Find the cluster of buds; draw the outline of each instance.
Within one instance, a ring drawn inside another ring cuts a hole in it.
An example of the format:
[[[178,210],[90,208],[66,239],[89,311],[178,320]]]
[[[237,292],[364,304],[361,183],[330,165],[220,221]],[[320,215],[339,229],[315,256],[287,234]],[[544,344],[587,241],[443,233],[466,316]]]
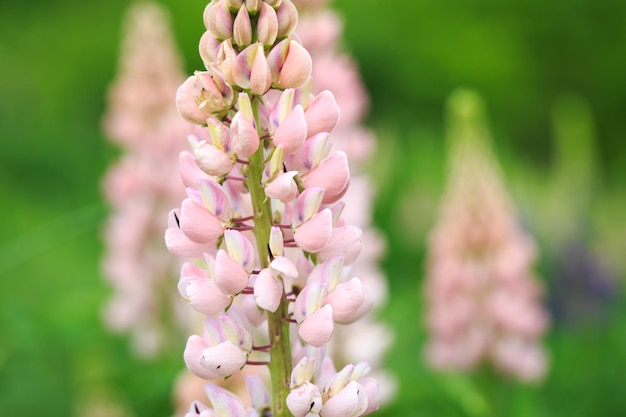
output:
[[[431,337],[426,350],[428,362],[436,368],[468,370],[481,364],[492,365],[509,375],[523,381],[535,381],[541,379],[546,372],[547,360],[539,341],[548,323],[547,316],[540,303],[541,289],[532,272],[535,250],[531,238],[520,229],[492,154],[480,99],[473,92],[459,91],[452,96],[450,103],[451,174],[447,196],[442,207],[441,217],[431,235],[426,287],[428,308],[427,323]]]
[[[337,324],[350,324],[364,315],[372,305],[372,296],[362,281],[349,273],[361,249],[362,232],[358,227],[348,224],[343,216],[343,200],[351,178],[346,153],[332,150],[329,134],[339,121],[339,109],[331,91],[312,94],[312,58],[294,33],[299,14],[291,0],[213,0],[205,9],[204,20],[207,30],[200,40],[200,53],[207,71],[198,71],[178,89],[177,104],[181,116],[198,125],[190,138],[192,151],[180,153],[180,174],[188,192],[179,209],[171,210],[165,238],[168,249],[177,256],[190,259],[182,267],[178,290],[194,309],[207,316],[203,334],[189,337],[184,356],[189,371],[204,379],[228,377],[251,365],[268,365],[272,400],[258,389],[251,393],[251,408],[245,408],[237,397],[209,384],[207,391],[213,410],[194,401],[186,416],[235,415],[266,414],[268,407],[273,416],[319,414],[325,417],[365,415],[378,407],[378,384],[366,375],[370,368],[364,363],[348,365],[337,373],[325,349]]]
[[[104,130],[122,149],[122,158],[108,169],[103,185],[105,197],[113,210],[105,229],[105,255],[103,261],[104,275],[115,292],[105,307],[105,320],[109,327],[117,331],[130,333],[134,350],[141,356],[154,356],[166,347],[173,330],[182,328],[186,332],[191,328],[189,315],[167,288],[172,287],[171,278],[180,267],[181,262],[169,256],[162,244],[162,219],[184,195],[177,174],[177,161],[170,156],[185,149],[179,138],[192,132],[192,126],[180,118],[172,99],[184,78],[179,57],[170,32],[166,13],[157,4],[144,3],[133,5],[128,11],[118,74],[109,91],[109,104],[104,120]]]

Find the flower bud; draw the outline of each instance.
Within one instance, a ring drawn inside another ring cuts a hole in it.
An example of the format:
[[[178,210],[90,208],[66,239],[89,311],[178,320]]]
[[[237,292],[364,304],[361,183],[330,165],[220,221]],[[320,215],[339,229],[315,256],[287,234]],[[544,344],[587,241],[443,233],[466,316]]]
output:
[[[246,353],[236,345],[229,341],[225,341],[215,346],[208,347],[202,351],[202,354],[200,360],[200,365],[204,368],[209,370],[220,376],[226,377],[241,369],[245,365],[247,358]]]
[[[209,175],[216,176],[224,175],[230,172],[234,164],[231,158],[227,154],[216,147],[203,141],[201,141],[194,146],[194,154],[197,165],[203,171]]]
[[[298,12],[296,6],[289,0],[283,0],[280,4],[276,9],[277,18],[278,22],[278,31],[277,36],[280,38],[289,36],[293,32],[297,25],[298,21]],[[272,7],[276,5],[271,4],[273,2],[268,2]]]
[[[254,94],[261,95],[265,93],[270,88],[272,81],[272,73],[265,55],[262,43],[255,43],[246,48],[237,55],[232,68],[232,75],[236,84],[242,88],[251,90]]]
[[[278,18],[275,9],[265,2],[262,2],[257,25],[257,40],[266,46],[270,46],[276,41],[278,33]]]
[[[270,52],[268,56],[268,61],[271,69],[273,82],[280,88],[297,88],[303,85],[309,80],[312,70],[312,62],[311,57],[307,50],[300,44],[294,40],[288,38],[278,43]]]
[[[245,5],[243,5],[239,10],[235,18],[233,28],[233,39],[236,45],[240,47],[245,47],[249,45],[252,41],[252,26],[249,13]]]
[[[204,18],[207,29],[213,32],[213,33],[218,40],[224,40],[232,37],[233,31],[233,20],[229,8],[228,1],[221,1],[209,3],[205,9]]]
[[[294,389],[289,393],[286,399],[286,403],[289,410],[293,415],[295,417],[306,417],[309,413],[318,414],[322,407],[322,397],[318,387],[309,382],[305,382]]]
[[[215,56],[220,46],[220,43],[210,31],[205,31],[201,37],[199,43],[199,52],[204,64],[207,69],[215,60]]]

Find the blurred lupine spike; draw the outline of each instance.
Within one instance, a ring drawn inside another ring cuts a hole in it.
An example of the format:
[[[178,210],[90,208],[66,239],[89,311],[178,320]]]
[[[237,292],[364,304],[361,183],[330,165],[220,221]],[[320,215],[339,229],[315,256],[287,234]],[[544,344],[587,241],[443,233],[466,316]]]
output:
[[[547,369],[547,359],[540,340],[548,324],[548,317],[541,304],[542,288],[531,270],[536,254],[534,244],[529,235],[521,228],[503,182],[491,145],[483,103],[477,93],[460,89],[451,96],[448,109],[450,168],[447,192],[444,198],[439,219],[430,236],[425,292],[427,299],[427,326],[430,332],[430,338],[426,347],[426,358],[430,365],[438,369],[470,370],[481,365],[493,366],[511,377],[527,382],[543,379]]]
[[[178,299],[171,292],[162,290],[172,286],[171,278],[180,268],[181,262],[169,256],[162,243],[162,223],[172,205],[177,204],[184,195],[174,155],[184,148],[183,138],[192,132],[191,126],[179,117],[172,99],[184,78],[179,57],[170,32],[167,14],[159,5],[147,2],[130,6],[126,16],[118,73],[109,90],[107,110],[103,120],[104,132],[122,148],[122,158],[108,169],[103,183],[104,195],[111,207],[112,214],[107,223],[104,236],[105,250],[103,261],[103,273],[115,292],[105,308],[104,319],[111,328],[117,331],[130,333],[135,351],[140,355],[150,357],[158,354],[170,344],[172,332],[185,334],[191,328],[189,312],[181,308]],[[173,213],[171,221],[178,223],[177,213]],[[178,242],[175,236],[170,236],[171,240]]]

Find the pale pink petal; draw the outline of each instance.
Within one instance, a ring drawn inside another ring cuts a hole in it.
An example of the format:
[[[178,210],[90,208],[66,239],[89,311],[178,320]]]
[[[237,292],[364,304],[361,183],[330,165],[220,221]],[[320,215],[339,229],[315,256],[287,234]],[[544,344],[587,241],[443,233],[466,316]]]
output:
[[[234,20],[233,27],[233,38],[236,44],[242,47],[248,46],[252,40],[252,26],[249,13],[245,5],[242,5],[237,14]]]
[[[318,387],[309,382],[305,382],[289,392],[286,401],[287,407],[294,417],[304,417],[311,413],[318,414],[322,408],[322,397]]]
[[[204,349],[209,348],[209,343],[201,337],[197,335],[191,335],[188,339],[183,355],[186,366],[192,373],[201,378],[206,379],[214,379],[219,377],[220,375],[215,372],[215,370],[205,368],[201,364],[202,353]]]
[[[334,321],[340,324],[349,324],[361,317],[357,314],[361,306],[366,300],[366,294],[363,286],[361,282],[358,278],[353,278],[346,282],[338,284],[336,288],[326,296],[325,303],[330,304],[333,308],[333,317]]]
[[[334,329],[334,323],[332,317],[332,307],[329,305],[325,305],[304,320],[300,325],[298,329],[298,334],[303,341],[315,347],[321,347],[329,341]]]
[[[340,417],[351,416],[356,417],[362,415],[368,407],[368,399],[366,391],[360,384],[355,381],[351,381],[338,393],[327,400],[324,404],[320,413],[323,417]]]
[[[249,417],[249,414],[237,396],[223,388],[213,384],[210,384],[205,386],[206,393],[214,409],[216,416],[223,417]]]
[[[312,69],[312,60],[310,54],[304,47],[294,40],[291,40],[289,44],[289,48],[279,75],[277,84],[282,88],[297,88],[303,85],[308,80],[311,75]]]
[[[328,292],[327,286],[325,283],[315,282],[305,286],[300,292],[296,298],[293,309],[294,317],[298,323],[301,323],[304,319],[320,309],[325,299]]]
[[[186,120],[192,123],[199,124],[204,124],[209,114],[199,108],[195,95],[195,87],[196,79],[195,75],[191,75],[178,89],[176,95],[176,103],[179,114]]]
[[[288,171],[290,172],[280,173],[273,181],[266,185],[265,192],[268,197],[277,199],[286,204],[296,198],[298,192],[298,188],[294,178],[298,173],[298,171]]]
[[[307,136],[307,127],[303,109],[301,105],[296,105],[290,113],[275,130],[272,136],[272,141],[276,147],[282,145],[286,154],[293,154],[301,148]]]
[[[257,24],[257,40],[265,45],[272,45],[276,40],[278,33],[278,18],[275,9],[265,2],[262,1]]]
[[[240,348],[229,341],[225,341],[215,346],[208,347],[203,350],[200,360],[200,365],[204,368],[220,376],[229,376],[240,369],[245,365],[247,358],[246,353]]]
[[[289,258],[281,256],[277,256],[271,261],[270,266],[273,271],[281,275],[285,278],[295,280],[298,276],[298,272],[297,268]]]
[[[247,272],[251,272],[254,268],[256,257],[255,252],[256,252],[254,247],[247,237],[240,232],[236,230],[229,229],[224,232],[224,240],[229,256],[242,265]]]
[[[283,289],[283,285],[281,280],[274,276],[271,270],[267,268],[263,268],[259,273],[255,281],[254,288],[254,294],[257,305],[261,308],[274,313],[278,308],[282,299]]]
[[[315,358],[305,356],[295,365],[291,373],[290,388],[294,388],[308,381],[311,381],[313,378],[315,370]]]
[[[201,244],[191,241],[180,229],[176,218],[180,219],[177,210],[172,210],[169,215],[168,222],[169,227],[166,229],[165,236],[165,241],[167,249],[174,255],[184,258],[201,258],[204,252],[208,252],[214,248],[214,243]]]
[[[182,151],[179,156],[179,168],[180,176],[184,185],[187,187],[195,187],[199,179],[209,179],[209,176],[198,167],[192,154],[186,151]]]
[[[328,209],[324,209],[296,228],[294,232],[294,238],[299,247],[308,252],[315,253],[323,249],[328,243],[332,234],[332,212]]]
[[[234,152],[241,158],[248,158],[254,154],[259,147],[260,141],[257,130],[254,125],[238,112],[234,117],[231,126],[232,130],[233,130],[236,143],[234,147]]]
[[[234,164],[234,162],[227,154],[216,147],[205,142],[201,142],[194,148],[195,159],[198,167],[204,172],[209,175],[218,176],[226,174],[230,172]]]
[[[215,271],[214,269],[215,282],[219,289],[226,294],[231,295],[239,293],[248,285],[249,277],[248,272],[236,261],[229,256],[227,252],[222,249],[220,249],[217,253],[215,261]]]
[[[324,195],[325,189],[318,187],[310,187],[303,191],[298,197],[295,208],[295,216],[292,222],[293,226],[297,227],[302,223],[308,221],[313,215],[317,213],[321,205]]]
[[[274,257],[282,256],[284,249],[284,240],[282,231],[279,227],[273,226],[270,233],[269,243],[270,251]]]
[[[324,198],[323,203],[328,204],[334,203],[344,195],[348,186],[350,175],[347,157],[345,153],[341,151],[336,151],[323,160],[314,168],[306,174],[302,180],[303,186],[307,188],[312,186],[325,188]]]
[[[231,220],[232,208],[230,198],[221,186],[212,180],[199,180],[197,186],[203,203],[210,213],[221,219],[222,221],[227,222]]]
[[[205,207],[198,204],[187,197],[183,202],[181,206],[181,214],[179,219],[180,223],[180,228],[189,239],[197,243],[208,244],[215,244],[224,231],[224,227],[218,218],[211,214]]]
[[[322,250],[318,252],[318,255],[321,260],[325,260],[330,259],[336,256],[340,256],[344,258],[344,265],[350,265],[354,263],[362,249],[362,233],[361,229],[355,226],[344,226],[342,227],[335,227],[328,243]]]
[[[277,18],[278,24],[278,33],[277,35],[279,38],[289,36],[297,26],[298,18],[298,11],[296,7],[293,2],[289,1],[283,1],[276,9]]]
[[[339,108],[336,102],[333,94],[329,91],[325,90],[317,95],[310,103],[305,112],[305,117],[307,124],[307,132],[309,137],[322,132],[331,132],[338,122],[339,118]]]
[[[363,387],[366,393],[368,401],[367,407],[362,415],[366,415],[371,413],[379,409],[380,403],[380,393],[379,384],[376,378],[368,377],[358,381]]]

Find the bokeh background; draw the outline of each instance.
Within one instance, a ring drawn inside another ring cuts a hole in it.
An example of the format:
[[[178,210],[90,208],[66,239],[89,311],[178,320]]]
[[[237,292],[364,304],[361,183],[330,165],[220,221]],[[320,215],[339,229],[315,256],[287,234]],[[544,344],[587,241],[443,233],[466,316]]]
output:
[[[488,416],[494,403],[501,403],[500,416],[626,416],[626,306],[622,291],[626,272],[626,80],[626,2],[607,0],[533,1],[336,0],[333,5],[345,21],[345,48],[355,57],[372,100],[367,124],[376,132],[379,149],[369,168],[378,188],[375,221],[389,241],[383,267],[389,278],[390,300],[380,315],[398,334],[386,362],[400,382],[396,400],[377,415],[384,416]],[[97,407],[86,399],[109,398],[136,416],[170,416],[170,386],[183,361],[179,351],[148,361],[135,358],[124,336],[113,335],[101,325],[101,307],[110,293],[100,270],[102,226],[109,211],[101,196],[101,177],[120,151],[106,140],[101,128],[106,90],[116,71],[122,17],[130,1],[31,0],[27,2],[1,0],[0,5],[0,345],[0,416],[66,416],[97,415]],[[481,384],[480,378],[432,373],[421,360],[424,338],[422,288],[426,237],[435,220],[446,177],[445,102],[456,87],[469,87],[479,92],[487,103],[495,144],[509,190],[528,231],[536,237],[541,252],[537,270],[547,289],[546,305],[552,313],[552,327],[545,341],[551,360],[550,374],[542,384],[527,387],[513,383]],[[189,73],[203,66],[196,52],[205,1],[161,0],[171,12],[175,35]]]

